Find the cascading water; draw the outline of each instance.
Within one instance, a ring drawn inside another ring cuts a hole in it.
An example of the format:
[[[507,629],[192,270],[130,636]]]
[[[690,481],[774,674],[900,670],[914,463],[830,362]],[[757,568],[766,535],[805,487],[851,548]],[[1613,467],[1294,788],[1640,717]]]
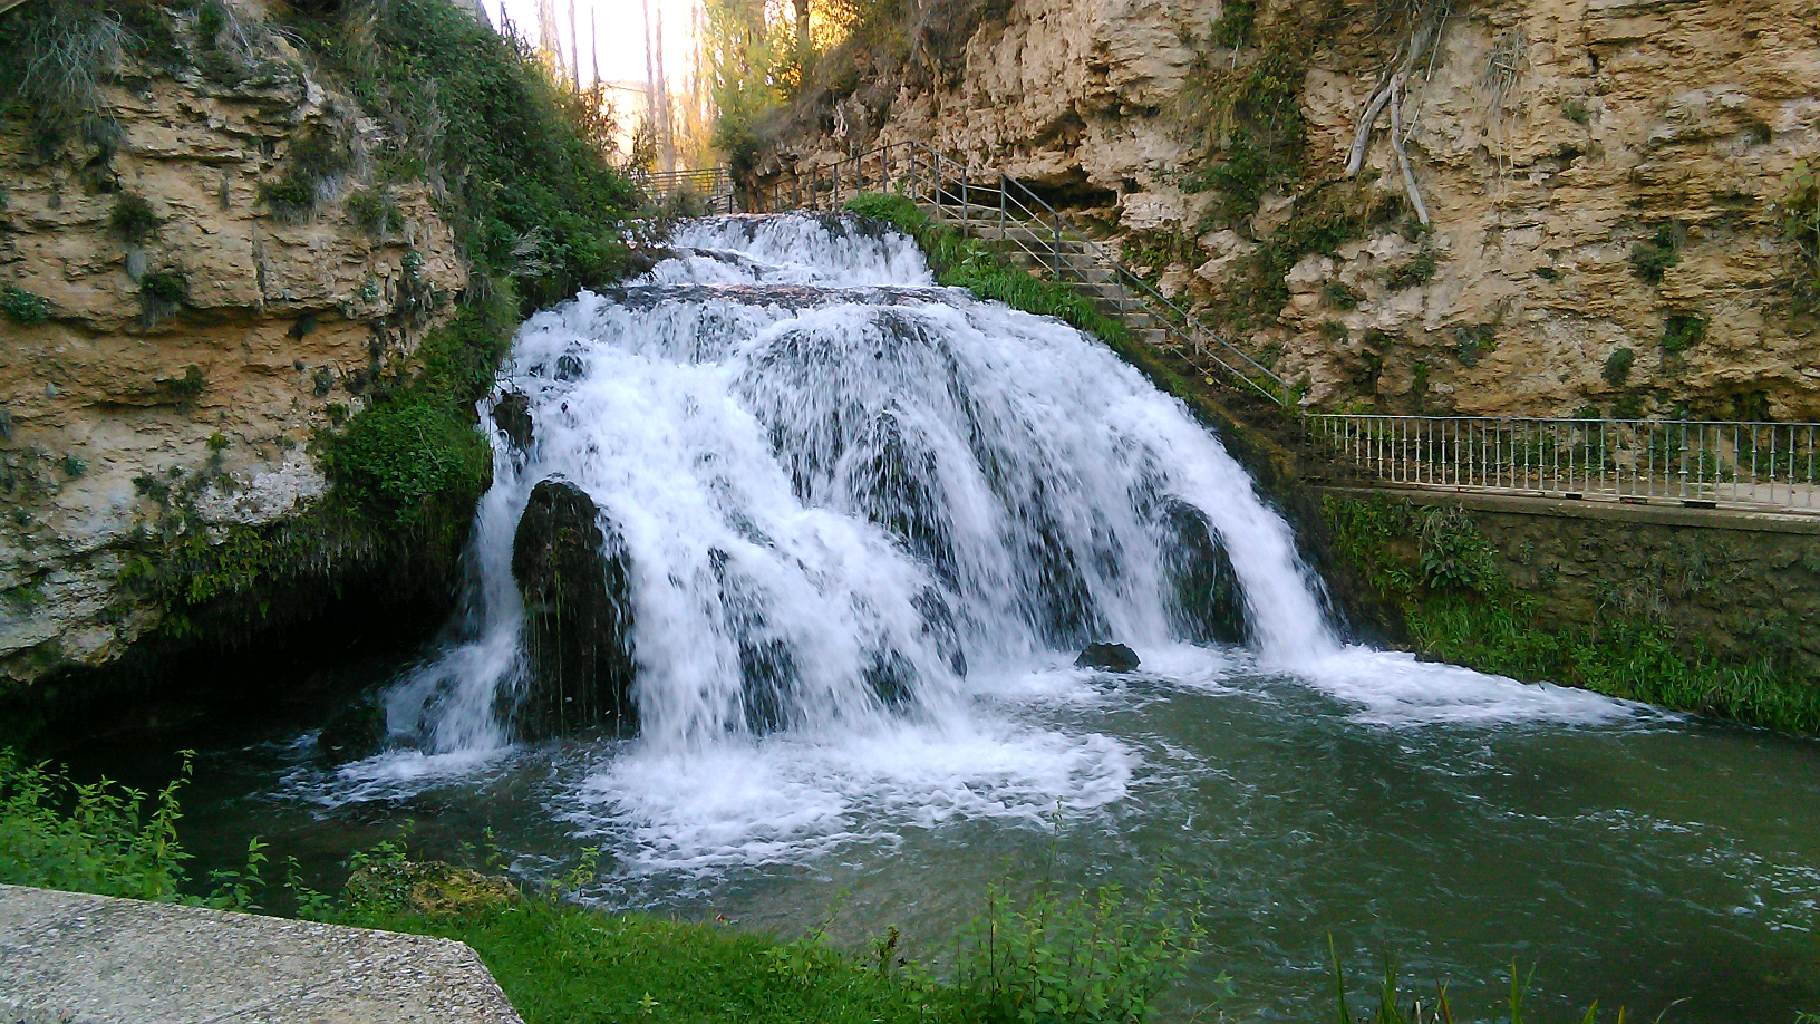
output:
[[[679,254],[624,290],[581,297],[524,325],[505,375],[504,391],[526,394],[536,437],[526,452],[499,438],[494,486],[479,512],[475,550],[483,609],[479,636],[394,697],[394,708],[433,706],[421,727],[431,748],[448,750],[501,742],[494,690],[513,685],[522,615],[509,571],[512,534],[534,484],[558,476],[584,489],[627,541],[642,729],[655,745],[710,742],[729,733],[848,727],[884,713],[936,714],[956,701],[967,668],[990,670],[1101,639],[1154,648],[1182,638],[1184,610],[1171,585],[1183,526],[1210,528],[1235,570],[1253,643],[1268,663],[1337,650],[1286,524],[1265,505],[1219,442],[1108,350],[1063,325],[936,287],[910,239],[843,220],[793,217],[700,221],[678,234]]]
[[[1101,344],[1062,324],[935,286],[912,240],[855,218],[799,215],[700,220],[677,233],[674,255],[626,287],[579,297],[524,324],[494,399],[529,413],[528,444],[495,435],[495,481],[477,513],[465,638],[394,686],[387,701],[392,735],[459,766],[512,740],[502,721],[527,684],[525,613],[513,575],[514,531],[539,482],[563,479],[588,497],[622,553],[639,737],[579,787],[571,817],[585,827],[636,822],[623,854],[662,862],[773,857],[780,848],[849,837],[855,804],[888,805],[907,817],[982,814],[1039,819],[1058,804],[1081,809],[1120,799],[1131,767],[1127,750],[1103,736],[1070,736],[978,714],[977,697],[1061,668],[1089,641],[1125,642],[1180,681],[1241,661],[1252,671],[1288,672],[1361,706],[1363,720],[1602,719],[1631,713],[1622,705],[1576,691],[1527,686],[1340,644],[1324,620],[1317,582],[1298,560],[1291,532],[1216,438]]]

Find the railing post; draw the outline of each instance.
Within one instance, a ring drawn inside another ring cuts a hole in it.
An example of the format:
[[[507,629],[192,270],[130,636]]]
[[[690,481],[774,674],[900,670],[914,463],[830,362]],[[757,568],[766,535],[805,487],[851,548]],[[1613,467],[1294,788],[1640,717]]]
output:
[[[1052,210],[1052,273],[1057,281],[1061,282],[1061,274],[1059,214]]]
[[[1005,240],[1006,228],[1006,190],[1007,178],[1001,171],[999,175],[999,239],[1001,243]]]
[[[964,222],[970,225],[971,221],[969,187],[969,167],[964,164],[961,168],[961,214]]]

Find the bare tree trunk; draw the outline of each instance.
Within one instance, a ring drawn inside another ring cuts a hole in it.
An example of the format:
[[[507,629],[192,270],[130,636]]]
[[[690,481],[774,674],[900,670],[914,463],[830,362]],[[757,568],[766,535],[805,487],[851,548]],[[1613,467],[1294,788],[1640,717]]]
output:
[[[574,0],[569,0],[568,13],[570,25],[571,43],[571,50],[570,73],[572,93],[579,98],[580,88],[579,39],[577,28]]]
[[[657,143],[659,147],[660,166],[663,171],[675,171],[676,155],[672,123],[672,113],[667,78],[664,67],[663,26],[663,12],[661,2],[655,13],[653,34],[656,72]]]
[[[796,20],[796,37],[795,41],[802,85],[807,86],[814,61],[814,48],[811,36],[810,9],[811,0],[793,0]]]

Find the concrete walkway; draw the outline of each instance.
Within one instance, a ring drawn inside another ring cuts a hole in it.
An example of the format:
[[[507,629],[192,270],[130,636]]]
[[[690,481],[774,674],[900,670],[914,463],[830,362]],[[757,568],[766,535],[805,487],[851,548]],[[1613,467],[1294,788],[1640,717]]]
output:
[[[404,1024],[520,1024],[520,1019],[475,953],[458,941],[64,892],[0,885],[0,1024]]]

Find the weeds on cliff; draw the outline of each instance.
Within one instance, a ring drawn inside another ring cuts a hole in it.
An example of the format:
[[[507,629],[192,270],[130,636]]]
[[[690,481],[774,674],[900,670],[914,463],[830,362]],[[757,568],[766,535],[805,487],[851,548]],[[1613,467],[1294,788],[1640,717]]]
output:
[[[374,156],[380,166],[423,177],[443,197],[461,243],[480,277],[513,277],[527,306],[540,306],[571,295],[577,288],[609,283],[626,269],[627,214],[637,200],[633,189],[589,139],[582,112],[566,91],[555,85],[523,38],[505,38],[442,0],[388,0],[382,3],[353,2],[328,17],[294,17],[290,26],[363,105],[390,123],[392,136]],[[525,258],[526,239],[538,239],[533,260]]]
[[[50,314],[50,307],[48,302],[35,294],[12,285],[0,285],[0,311],[17,323],[24,325],[31,325],[41,323],[47,320]]]
[[[109,226],[119,237],[130,243],[139,243],[154,235],[160,222],[149,203],[143,196],[129,192],[121,192],[117,198],[109,219]]]
[[[1671,223],[1659,226],[1649,239],[1635,244],[1630,252],[1630,261],[1634,275],[1652,285],[1660,285],[1668,270],[1680,263],[1680,252],[1686,241],[1685,227]]]
[[[1801,163],[1782,180],[1783,194],[1772,211],[1783,236],[1795,248],[1795,269],[1789,281],[1796,312],[1808,314],[1820,314],[1820,160]]]

